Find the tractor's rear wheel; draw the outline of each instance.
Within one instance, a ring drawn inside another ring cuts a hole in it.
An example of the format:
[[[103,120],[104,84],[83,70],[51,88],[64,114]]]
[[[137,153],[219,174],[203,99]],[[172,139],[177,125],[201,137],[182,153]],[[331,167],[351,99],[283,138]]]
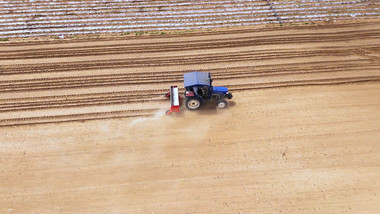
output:
[[[186,107],[190,110],[195,110],[199,108],[200,108],[201,104],[201,100],[200,99],[195,97],[190,97],[192,98],[186,98]]]
[[[226,100],[218,100],[217,105],[218,108],[223,109],[227,107],[227,103],[228,104]]]

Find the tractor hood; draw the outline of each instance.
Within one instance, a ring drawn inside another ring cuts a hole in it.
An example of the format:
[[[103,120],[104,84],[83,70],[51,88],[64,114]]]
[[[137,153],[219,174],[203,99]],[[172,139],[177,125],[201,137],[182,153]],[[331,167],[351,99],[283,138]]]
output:
[[[224,87],[220,87],[214,86],[213,89],[213,93],[218,94],[226,94],[228,92],[228,88]]]

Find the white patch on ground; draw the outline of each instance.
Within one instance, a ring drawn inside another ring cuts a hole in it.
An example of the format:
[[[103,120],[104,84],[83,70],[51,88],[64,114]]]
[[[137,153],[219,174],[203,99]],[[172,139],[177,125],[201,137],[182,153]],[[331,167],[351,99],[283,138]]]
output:
[[[111,123],[108,121],[109,122],[104,122],[103,125],[102,123],[100,127],[99,127],[102,132],[105,133],[109,133],[110,131],[110,127]]]
[[[136,119],[132,121],[130,125],[132,126],[134,125],[142,122],[153,121],[160,119],[161,117],[165,115],[166,111],[164,110],[159,110],[161,111],[157,111],[153,117],[141,118]]]

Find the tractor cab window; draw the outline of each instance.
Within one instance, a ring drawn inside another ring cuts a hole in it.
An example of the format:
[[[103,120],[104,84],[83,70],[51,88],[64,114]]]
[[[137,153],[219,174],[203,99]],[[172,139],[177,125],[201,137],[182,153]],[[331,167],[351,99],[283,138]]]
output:
[[[203,87],[198,87],[198,95],[199,95],[205,99],[207,99],[209,96],[209,87],[205,86],[201,86]]]
[[[209,98],[210,90],[208,86],[192,86],[194,87],[190,87],[185,90],[190,91],[192,91],[198,96],[202,97],[203,99],[207,99]]]

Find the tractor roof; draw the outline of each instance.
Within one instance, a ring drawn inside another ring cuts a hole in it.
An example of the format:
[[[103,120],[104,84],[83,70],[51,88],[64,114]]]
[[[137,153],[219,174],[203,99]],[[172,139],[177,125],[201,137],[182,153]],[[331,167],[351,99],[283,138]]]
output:
[[[211,85],[210,78],[211,80],[210,75],[209,73],[199,72],[192,72],[188,73],[185,73],[184,76],[184,87],[195,86],[209,86]]]

